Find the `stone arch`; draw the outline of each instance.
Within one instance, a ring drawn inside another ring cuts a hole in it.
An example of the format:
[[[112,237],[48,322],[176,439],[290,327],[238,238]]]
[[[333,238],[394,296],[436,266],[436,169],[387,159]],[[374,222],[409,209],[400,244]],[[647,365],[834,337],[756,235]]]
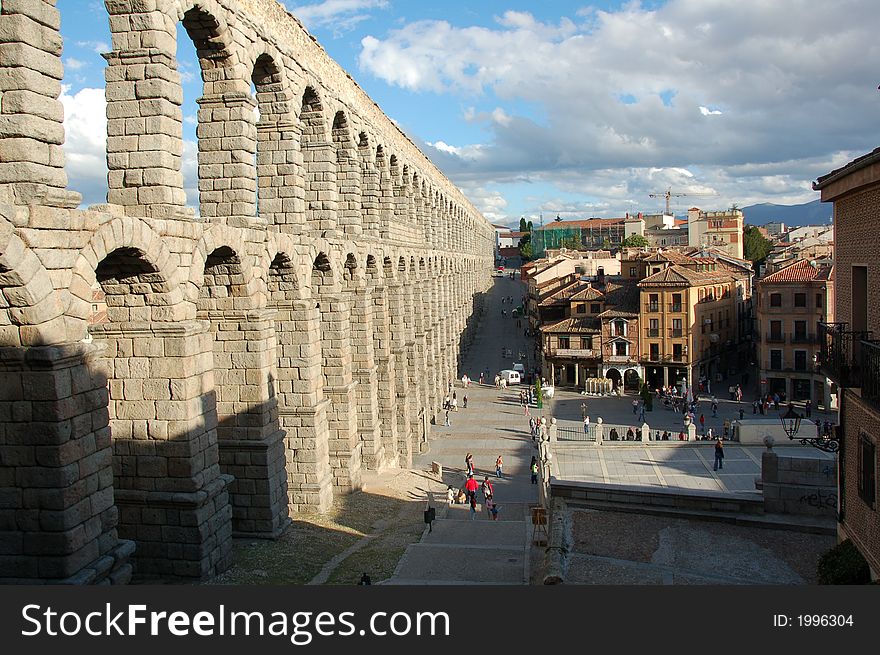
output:
[[[309,230],[322,236],[332,237],[336,235],[337,222],[336,217],[338,194],[336,178],[336,154],[327,132],[327,126],[324,115],[324,104],[315,86],[309,85],[304,89],[300,114],[301,144],[304,165],[305,179],[306,222]]]
[[[64,318],[64,308],[58,293],[54,289],[50,276],[37,257],[14,232],[13,225],[4,219],[0,225],[0,346],[30,346],[64,342],[68,340],[66,330],[69,319]]]
[[[188,274],[188,297],[194,302],[203,297],[202,288],[205,284],[205,272],[210,254],[222,248],[229,248],[237,260],[235,264],[241,271],[236,274],[242,276],[242,282],[236,281],[236,285],[243,284],[243,289],[236,289],[236,297],[249,299],[250,306],[256,307],[264,305],[264,296],[259,282],[254,276],[254,269],[242,231],[221,225],[215,225],[206,231],[195,247]],[[245,302],[239,299],[238,307],[243,309]],[[216,259],[211,262],[211,266],[219,264]]]
[[[218,68],[225,68],[229,61],[236,59],[232,36],[225,19],[225,10],[214,0],[173,0],[171,4],[176,8],[175,22],[181,22],[196,48],[203,79],[206,71]]]
[[[133,249],[139,251],[168,287],[160,301],[167,304],[152,303],[149,320],[159,322],[171,322],[194,318],[195,306],[186,301],[180,282],[182,273],[176,264],[177,257],[170,253],[159,235],[144,222],[133,217],[120,217],[102,225],[94,234],[87,245],[82,248],[73,266],[70,287],[70,304],[67,313],[79,321],[80,339],[87,337],[88,319],[92,312],[94,292],[99,289],[97,274],[98,265],[111,253],[119,249]]]
[[[360,203],[362,222],[362,230],[369,237],[378,238],[380,225],[380,172],[372,156],[369,137],[365,132],[361,131],[358,136],[358,153],[360,161]]]
[[[344,110],[336,111],[332,125],[331,136],[336,151],[337,217],[337,222],[340,229],[346,236],[356,236],[362,234],[361,207],[361,166],[358,156],[355,151],[348,120]]]
[[[198,311],[206,311],[244,309],[250,300],[241,258],[237,252],[227,245],[221,245],[208,253],[204,262],[202,285],[199,290],[199,298],[197,302]]]

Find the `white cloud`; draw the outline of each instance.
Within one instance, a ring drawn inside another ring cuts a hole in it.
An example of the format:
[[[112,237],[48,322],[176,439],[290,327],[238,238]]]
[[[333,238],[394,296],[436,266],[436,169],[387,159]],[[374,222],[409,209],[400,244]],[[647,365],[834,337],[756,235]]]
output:
[[[69,57],[64,60],[64,66],[68,69],[76,71],[81,69],[88,65],[86,63],[73,57]]]
[[[473,105],[464,111],[464,121],[483,121],[489,134],[477,157],[463,158],[461,146],[436,149],[431,158],[457,183],[486,187],[519,179],[550,184],[578,194],[594,191],[596,198],[650,204],[646,194],[667,188],[718,193],[704,202],[719,206],[757,201],[801,202],[815,198],[808,181],[846,161],[840,154],[866,152],[880,140],[877,118],[876,62],[880,57],[876,30],[880,23],[880,4],[869,0],[853,0],[805,6],[803,0],[781,0],[772,3],[731,0],[670,0],[654,10],[632,1],[610,12],[592,8],[555,22],[542,22],[525,12],[507,12],[491,27],[459,26],[440,20],[408,22],[382,36],[365,36],[359,59],[360,68],[392,85],[416,92],[452,94]],[[519,101],[534,105],[543,116],[540,123],[511,109]],[[621,93],[636,100],[628,105],[620,102]],[[499,107],[493,112],[477,108],[488,103]],[[655,168],[666,172],[644,179]],[[725,120],[700,120],[721,115]]]
[[[71,95],[69,86],[63,85],[60,98],[65,112],[65,142],[63,147],[69,187],[83,194],[83,204],[87,205],[106,202],[107,182],[106,147],[106,104],[104,88],[83,88]]]
[[[338,37],[345,32],[349,31],[357,25],[370,17],[368,11],[376,9],[386,9],[389,5],[388,0],[327,0],[316,4],[294,6],[290,7],[290,11],[305,24],[308,29],[322,28],[327,27],[331,28],[334,37]]]
[[[103,41],[77,41],[76,45],[83,48],[87,48],[99,55],[110,51],[111,47],[109,44]]]

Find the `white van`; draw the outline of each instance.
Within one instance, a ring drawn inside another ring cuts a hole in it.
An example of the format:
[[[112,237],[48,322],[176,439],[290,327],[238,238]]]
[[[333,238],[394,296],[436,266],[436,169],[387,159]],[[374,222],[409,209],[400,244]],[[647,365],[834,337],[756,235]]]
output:
[[[521,381],[520,373],[515,370],[501,370],[499,374],[504,381],[505,379],[507,386],[514,384],[519,384]]]

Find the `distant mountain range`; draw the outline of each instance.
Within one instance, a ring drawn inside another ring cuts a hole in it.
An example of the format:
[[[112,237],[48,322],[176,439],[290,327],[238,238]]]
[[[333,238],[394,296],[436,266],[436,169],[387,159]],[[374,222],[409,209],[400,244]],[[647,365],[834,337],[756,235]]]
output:
[[[811,202],[797,205],[780,205],[769,203],[763,203],[740,208],[744,214],[745,223],[755,225],[764,225],[769,222],[781,222],[788,226],[818,225],[823,224],[830,225],[830,220],[832,216],[832,205],[815,200]]]

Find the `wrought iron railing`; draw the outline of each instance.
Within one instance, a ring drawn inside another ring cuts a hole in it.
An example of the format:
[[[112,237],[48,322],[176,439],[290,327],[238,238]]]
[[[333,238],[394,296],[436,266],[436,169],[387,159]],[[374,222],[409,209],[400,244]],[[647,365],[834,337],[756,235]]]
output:
[[[853,388],[860,388],[862,384],[863,369],[861,356],[863,343],[873,343],[871,331],[853,331],[848,329],[848,323],[819,323],[819,343],[818,364],[821,372],[842,387]]]
[[[862,340],[860,344],[861,352],[861,397],[876,407],[880,407],[880,342]]]

